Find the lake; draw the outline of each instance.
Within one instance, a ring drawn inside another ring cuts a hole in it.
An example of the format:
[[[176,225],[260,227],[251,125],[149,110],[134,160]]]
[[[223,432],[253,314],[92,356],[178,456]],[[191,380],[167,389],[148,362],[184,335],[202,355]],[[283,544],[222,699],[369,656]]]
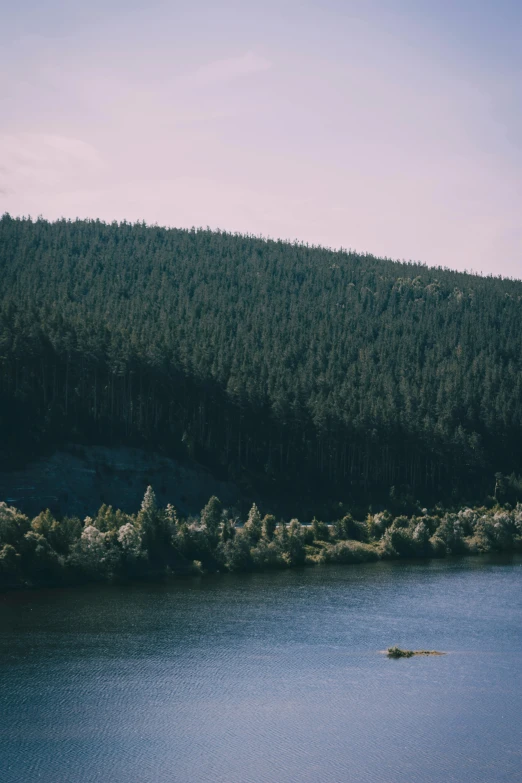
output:
[[[489,783],[522,781],[522,558],[485,557],[318,568],[254,575],[221,575],[162,585],[100,586],[0,594],[0,780],[4,783],[345,783]],[[390,660],[379,651],[396,644],[405,648],[446,650],[446,656]]]

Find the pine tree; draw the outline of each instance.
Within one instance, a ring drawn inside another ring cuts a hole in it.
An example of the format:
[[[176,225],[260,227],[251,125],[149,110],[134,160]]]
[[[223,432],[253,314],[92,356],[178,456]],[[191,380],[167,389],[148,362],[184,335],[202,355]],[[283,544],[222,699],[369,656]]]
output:
[[[211,540],[217,539],[218,534],[223,512],[223,508],[220,500],[216,496],[212,496],[201,512],[201,522]]]
[[[266,514],[262,521],[262,534],[263,538],[270,542],[273,538],[276,530],[277,522],[276,517],[270,514]]]
[[[256,504],[254,502],[249,512],[247,520],[244,527],[252,541],[257,542],[261,538],[262,532],[262,522],[259,510]]]

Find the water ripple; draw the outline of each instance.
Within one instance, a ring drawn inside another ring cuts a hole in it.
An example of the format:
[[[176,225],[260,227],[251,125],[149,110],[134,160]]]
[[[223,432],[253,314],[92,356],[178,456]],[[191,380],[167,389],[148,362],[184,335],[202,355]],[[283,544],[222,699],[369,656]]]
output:
[[[360,783],[514,783],[522,780],[521,733],[522,683],[522,601],[520,560],[507,565],[465,560],[421,564],[386,564],[248,576],[230,576],[176,585],[44,591],[0,598],[0,780],[4,783],[211,783]],[[447,656],[393,661],[378,652],[391,644],[447,650]]]

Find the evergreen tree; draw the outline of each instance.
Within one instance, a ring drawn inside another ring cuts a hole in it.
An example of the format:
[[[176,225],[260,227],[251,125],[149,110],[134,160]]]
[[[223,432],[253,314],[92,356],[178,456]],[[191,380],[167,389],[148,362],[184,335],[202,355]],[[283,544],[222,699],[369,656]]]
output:
[[[251,539],[255,542],[259,540],[262,534],[262,519],[257,505],[254,502],[249,512],[247,520],[244,527]]]
[[[217,497],[212,496],[201,512],[201,522],[207,533],[211,541],[215,541],[217,538],[222,519],[223,509],[221,502]]]
[[[262,534],[263,538],[270,542],[273,538],[276,530],[277,521],[274,515],[266,514],[262,521]]]

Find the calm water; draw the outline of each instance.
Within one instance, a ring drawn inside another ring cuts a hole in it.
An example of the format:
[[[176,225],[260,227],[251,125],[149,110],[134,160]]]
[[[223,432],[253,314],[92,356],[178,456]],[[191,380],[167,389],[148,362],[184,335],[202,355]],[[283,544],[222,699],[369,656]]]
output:
[[[4,783],[283,783],[396,783],[486,783],[522,781],[522,560],[469,559],[461,561],[320,568],[257,576],[224,576],[169,586],[95,587],[0,596],[0,780]],[[393,661],[377,652],[394,643],[408,647],[446,650],[447,656]]]

